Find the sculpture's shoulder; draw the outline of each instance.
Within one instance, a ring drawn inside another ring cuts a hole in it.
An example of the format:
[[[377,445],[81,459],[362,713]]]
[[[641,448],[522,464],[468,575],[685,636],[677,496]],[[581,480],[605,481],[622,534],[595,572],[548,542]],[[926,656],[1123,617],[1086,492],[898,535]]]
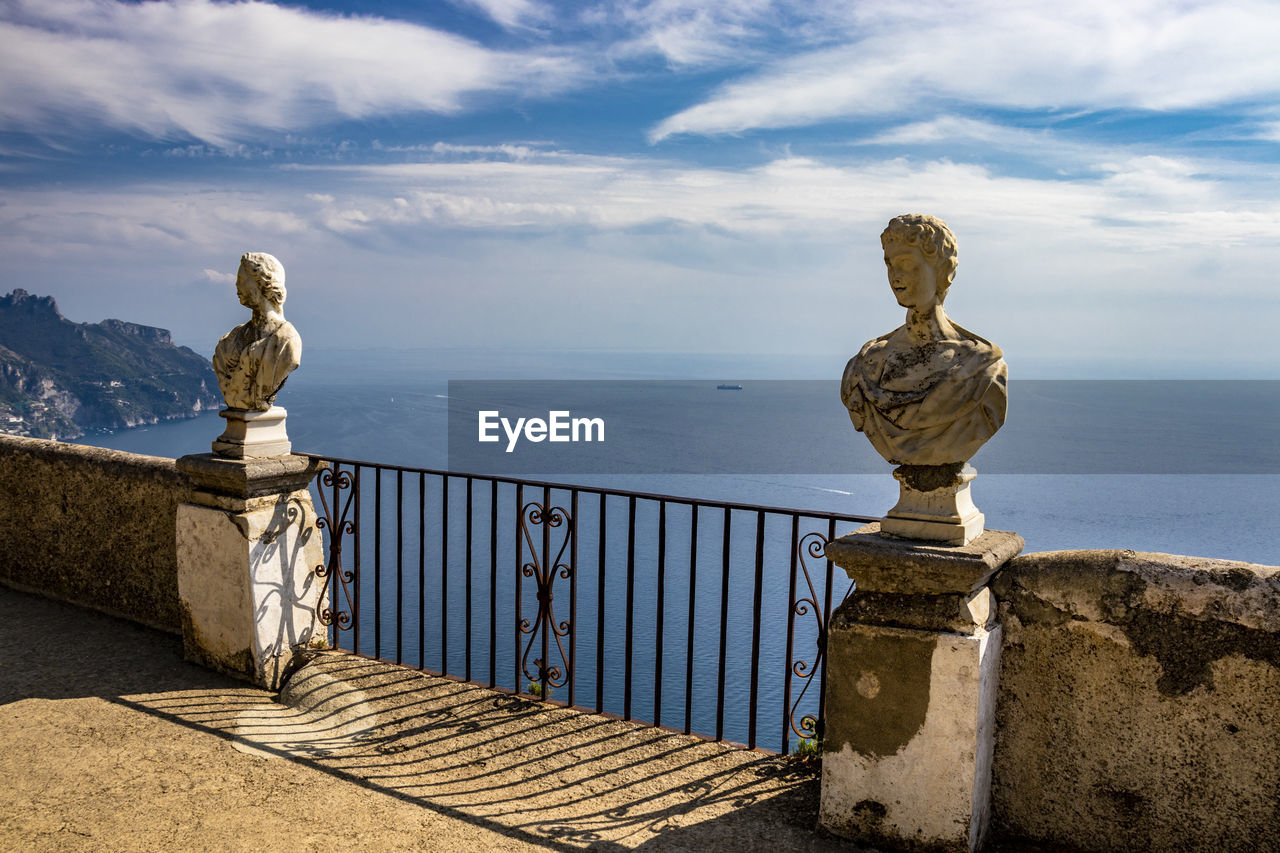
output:
[[[882,363],[887,353],[891,348],[891,341],[902,332],[904,327],[899,328],[866,342],[855,356],[851,358],[847,366],[847,371],[856,367],[862,368],[874,363]]]
[[[291,323],[284,321],[273,329],[269,336],[267,349],[263,355],[271,363],[274,371],[281,377],[285,376],[300,365],[302,348],[301,337]]]
[[[990,435],[994,433],[1004,422],[1007,411],[1008,385],[1008,369],[1000,347],[981,337],[953,323],[954,328],[964,337],[960,369],[967,385],[973,389],[973,398],[977,401],[979,409],[989,424]]]
[[[212,361],[215,371],[222,372],[228,359],[236,356],[244,350],[246,343],[243,339],[245,327],[251,324],[241,324],[234,327],[222,336],[216,345]]]
[[[273,335],[281,346],[292,349],[301,350],[301,337],[293,325],[289,321],[284,321],[274,330]]]
[[[856,355],[849,359],[842,376],[841,389],[842,400],[853,416],[856,428],[862,429],[860,418],[854,413],[861,407],[863,395],[861,388],[864,383],[873,383],[882,369],[890,339],[899,330],[895,330],[865,343]]]
[[[243,323],[235,326],[219,338],[217,349],[223,349],[234,346],[239,342],[246,327],[250,326],[250,323]]]
[[[971,357],[992,362],[1003,360],[1003,352],[999,346],[959,325],[952,321],[952,326],[961,337],[960,346]]]

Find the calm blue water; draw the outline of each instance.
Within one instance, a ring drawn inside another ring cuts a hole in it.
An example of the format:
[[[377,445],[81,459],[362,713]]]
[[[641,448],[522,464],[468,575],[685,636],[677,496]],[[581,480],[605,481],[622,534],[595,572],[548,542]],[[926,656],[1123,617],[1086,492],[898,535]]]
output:
[[[1013,394],[1008,425],[973,461],[980,473],[972,489],[989,527],[1020,532],[1031,551],[1083,548],[1122,548],[1280,564],[1280,544],[1273,532],[1280,513],[1280,475],[1232,473],[1160,474],[992,473],[984,469],[1039,471],[1078,469],[1082,447],[1126,470],[1207,470],[1197,463],[1198,447],[1222,460],[1221,471],[1250,471],[1248,464],[1233,464],[1229,458],[1268,460],[1259,470],[1280,471],[1280,443],[1271,437],[1280,426],[1280,399],[1251,400],[1254,411],[1229,408],[1230,424],[1261,425],[1256,428],[1231,427],[1223,435],[1205,436],[1206,422],[1192,415],[1207,408],[1224,409],[1222,400],[1133,400],[1134,419],[1152,411],[1161,416],[1149,430],[1134,425],[1085,442],[1076,434],[1053,432],[1051,400],[1021,399]],[[289,410],[288,429],[295,449],[363,460],[442,469],[448,467],[446,392],[449,379],[501,376],[639,378],[654,374],[742,381],[744,369],[763,373],[768,362],[743,366],[742,359],[704,359],[698,363],[623,356],[541,355],[519,359],[483,353],[449,353],[437,358],[446,364],[423,363],[434,354],[392,352],[313,354],[277,400]],[[878,516],[895,502],[897,485],[886,466],[883,474],[604,475],[574,479],[614,487],[734,501]],[[85,443],[165,457],[204,452],[221,430],[221,419],[212,414],[200,418],[79,439]],[[852,431],[836,398],[821,409],[833,454],[870,452],[866,439]],[[1188,390],[1203,397],[1206,385],[1188,383]],[[1256,383],[1271,392],[1276,383]],[[1124,399],[1109,404],[1123,410]]]
[[[667,505],[665,547],[659,560],[657,502],[637,501],[635,541],[628,541],[628,500],[600,499],[583,494],[576,511],[576,552],[574,581],[556,578],[552,605],[557,623],[575,617],[572,638],[547,638],[550,664],[575,671],[573,696],[562,686],[552,697],[617,713],[644,719],[682,728],[688,697],[693,730],[715,735],[722,715],[724,736],[745,743],[750,735],[751,690],[755,681],[758,744],[778,749],[786,721],[817,711],[816,688],[788,713],[786,674],[808,671],[814,660],[815,607],[788,616],[791,581],[797,598],[838,603],[850,584],[837,569],[828,588],[824,560],[808,559],[792,575],[790,518],[766,515],[759,607],[756,603],[755,512],[729,513],[729,550],[724,550],[725,513],[703,509],[695,531],[689,507]],[[1099,430],[1069,425],[1073,394],[1042,388],[1011,400],[1010,423],[987,450],[1009,445],[976,461],[975,499],[991,527],[1021,532],[1030,551],[1082,548],[1124,548],[1280,564],[1272,521],[1280,514],[1280,476],[1276,474],[992,474],[982,470],[1076,470],[1082,452],[1132,470],[1176,470],[1211,437],[1219,443],[1205,455],[1224,470],[1276,470],[1280,443],[1270,438],[1279,403],[1262,384],[1232,396],[1234,421],[1252,426],[1226,432],[1235,442],[1223,444],[1218,427],[1188,413],[1223,410],[1222,387],[1186,384],[1151,395],[1150,389],[1108,386],[1106,439],[1095,448],[1080,436]],[[440,477],[384,473],[380,490],[368,469],[362,474],[360,543],[345,541],[346,567],[359,550],[359,652],[504,685],[526,687],[542,653],[542,635],[517,632],[516,583],[522,584],[520,617],[535,619],[535,580],[516,568],[537,561],[530,573],[545,571],[565,540],[563,526],[546,531],[550,557],[542,554],[542,525],[519,527],[515,488],[502,486],[495,497],[484,480],[473,485],[468,535],[466,481],[452,478],[446,498]],[[510,360],[481,353],[443,354],[439,363],[423,364],[423,354],[312,354],[281,395],[294,448],[333,456],[438,469],[447,468],[448,380],[499,376],[639,378],[652,374],[751,383],[741,363],[645,363],[622,356],[594,358],[588,371],[580,354]],[[896,501],[897,486],[886,466],[882,474],[595,475],[575,477],[572,482],[754,504],[878,516]],[[205,452],[221,430],[221,418],[211,416],[84,439],[100,446],[170,457]],[[816,410],[804,430],[779,427],[779,442],[795,434],[839,452],[862,452],[865,439],[852,431],[836,397],[823,394],[801,407]],[[572,508],[569,490],[553,490],[548,497],[567,514]],[[827,533],[827,523],[809,519],[800,522],[798,533]],[[520,503],[542,502],[542,490],[525,490]],[[721,648],[725,655],[724,699],[718,695]],[[806,681],[792,674],[791,703]],[[752,643],[758,643],[759,666],[751,670]],[[752,411],[771,411],[769,400],[758,400]],[[627,632],[627,600],[636,614]],[[344,631],[341,644],[350,648],[356,639]]]

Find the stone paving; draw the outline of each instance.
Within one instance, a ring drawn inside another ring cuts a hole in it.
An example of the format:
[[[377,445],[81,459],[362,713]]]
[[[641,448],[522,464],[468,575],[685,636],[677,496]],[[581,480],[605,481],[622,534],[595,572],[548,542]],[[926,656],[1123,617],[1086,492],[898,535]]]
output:
[[[113,618],[0,587],[0,844],[2,850],[618,850],[849,851],[848,843],[816,833],[817,784],[812,770],[793,762],[516,699],[499,693],[335,653],[322,654],[294,677],[280,698],[183,662],[178,638]]]

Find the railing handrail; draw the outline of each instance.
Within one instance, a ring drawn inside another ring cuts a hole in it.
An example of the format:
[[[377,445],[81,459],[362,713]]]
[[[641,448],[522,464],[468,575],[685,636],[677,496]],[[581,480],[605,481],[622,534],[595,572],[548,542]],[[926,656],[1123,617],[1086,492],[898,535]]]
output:
[[[881,520],[877,517],[789,507],[783,507],[636,491],[610,487],[525,479],[499,475],[471,473],[409,466],[392,463],[365,461],[295,450],[293,454],[317,460],[369,468],[377,468],[407,473],[491,481],[508,484],[576,491],[582,493],[642,499],[722,509],[775,513],[831,521],[861,522],[866,523]]]

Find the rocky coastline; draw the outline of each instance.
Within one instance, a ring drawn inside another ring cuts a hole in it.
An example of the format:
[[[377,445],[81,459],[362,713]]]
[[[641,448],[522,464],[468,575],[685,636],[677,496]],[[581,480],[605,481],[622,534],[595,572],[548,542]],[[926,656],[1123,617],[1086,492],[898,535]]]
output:
[[[0,298],[0,433],[63,440],[78,438],[88,432],[116,430],[193,417],[221,406],[217,382],[207,359],[186,347],[175,346],[167,330],[110,318],[98,323],[75,323],[62,316],[53,297],[35,296],[20,288]]]

